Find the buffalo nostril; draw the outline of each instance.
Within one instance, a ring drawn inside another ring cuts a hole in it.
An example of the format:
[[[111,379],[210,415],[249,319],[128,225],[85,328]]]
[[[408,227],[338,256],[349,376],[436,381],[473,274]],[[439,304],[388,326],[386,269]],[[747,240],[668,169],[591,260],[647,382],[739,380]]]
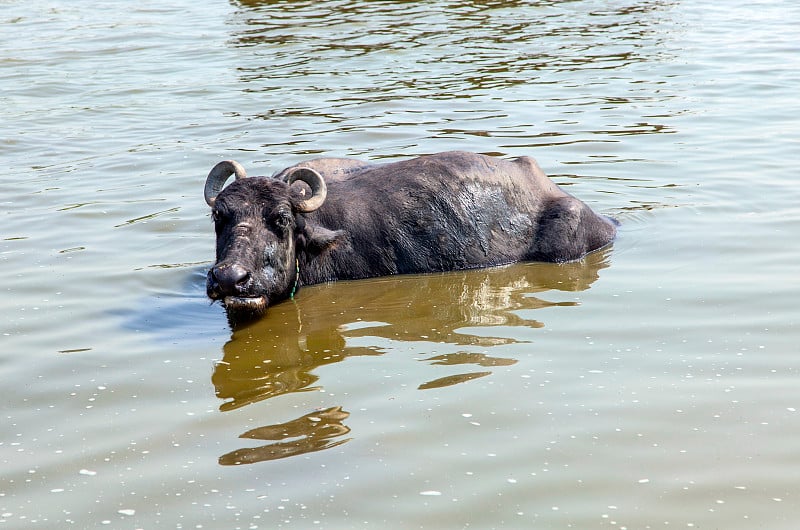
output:
[[[250,278],[250,274],[245,268],[237,264],[228,265],[224,264],[219,266],[214,267],[211,272],[214,279],[221,288],[223,292],[231,293],[240,292],[248,282]]]

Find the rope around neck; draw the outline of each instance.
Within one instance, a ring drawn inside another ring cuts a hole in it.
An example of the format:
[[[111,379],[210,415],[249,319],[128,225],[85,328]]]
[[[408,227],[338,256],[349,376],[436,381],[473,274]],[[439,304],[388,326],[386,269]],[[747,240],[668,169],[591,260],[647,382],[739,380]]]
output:
[[[294,296],[297,290],[299,279],[299,275],[300,271],[299,266],[299,259],[296,258],[296,276],[295,281],[290,294],[290,299],[294,300]]]

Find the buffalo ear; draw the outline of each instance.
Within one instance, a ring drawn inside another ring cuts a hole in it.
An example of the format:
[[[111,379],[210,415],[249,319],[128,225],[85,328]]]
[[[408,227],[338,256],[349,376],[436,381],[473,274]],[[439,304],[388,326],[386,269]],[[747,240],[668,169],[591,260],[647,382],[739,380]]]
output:
[[[346,232],[342,230],[333,231],[317,225],[307,224],[305,232],[305,249],[309,256],[313,258],[342,244],[346,241],[347,237]]]

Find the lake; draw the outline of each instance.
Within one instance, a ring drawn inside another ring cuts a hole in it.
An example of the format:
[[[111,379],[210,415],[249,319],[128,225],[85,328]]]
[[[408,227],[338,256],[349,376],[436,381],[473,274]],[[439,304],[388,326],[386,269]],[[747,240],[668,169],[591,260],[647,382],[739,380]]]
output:
[[[630,0],[415,2],[219,0],[208,2],[0,1],[0,153],[4,166],[0,237],[0,374],[6,383],[0,416],[0,528],[627,528],[794,529],[800,519],[800,308],[800,188],[797,184],[800,147],[800,3]],[[613,246],[568,264],[527,263],[485,270],[386,278],[307,287],[252,325],[231,331],[222,308],[205,297],[205,273],[214,258],[214,233],[201,188],[214,163],[233,157],[254,174],[267,175],[308,158],[335,156],[382,162],[455,149],[504,157],[533,156],[558,185],[622,224]]]

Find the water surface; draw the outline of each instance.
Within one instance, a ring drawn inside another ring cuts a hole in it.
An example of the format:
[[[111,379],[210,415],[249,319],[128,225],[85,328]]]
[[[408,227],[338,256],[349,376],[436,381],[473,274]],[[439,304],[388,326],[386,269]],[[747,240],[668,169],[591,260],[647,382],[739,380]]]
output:
[[[9,528],[725,528],[794,528],[800,515],[796,440],[800,434],[798,367],[798,161],[800,8],[790,2],[573,1],[569,2],[291,2],[271,1],[51,3],[0,1],[0,153],[7,169],[2,179],[0,374],[7,388],[0,412],[0,525]],[[205,174],[219,159],[235,158],[253,174],[267,174],[310,157],[341,155],[381,162],[451,149],[469,150],[503,157],[534,156],[559,185],[623,224],[614,246],[571,264],[522,264],[480,271],[388,278],[310,287],[251,326],[231,332],[221,308],[204,299],[204,273],[213,258],[213,231],[201,193]]]

